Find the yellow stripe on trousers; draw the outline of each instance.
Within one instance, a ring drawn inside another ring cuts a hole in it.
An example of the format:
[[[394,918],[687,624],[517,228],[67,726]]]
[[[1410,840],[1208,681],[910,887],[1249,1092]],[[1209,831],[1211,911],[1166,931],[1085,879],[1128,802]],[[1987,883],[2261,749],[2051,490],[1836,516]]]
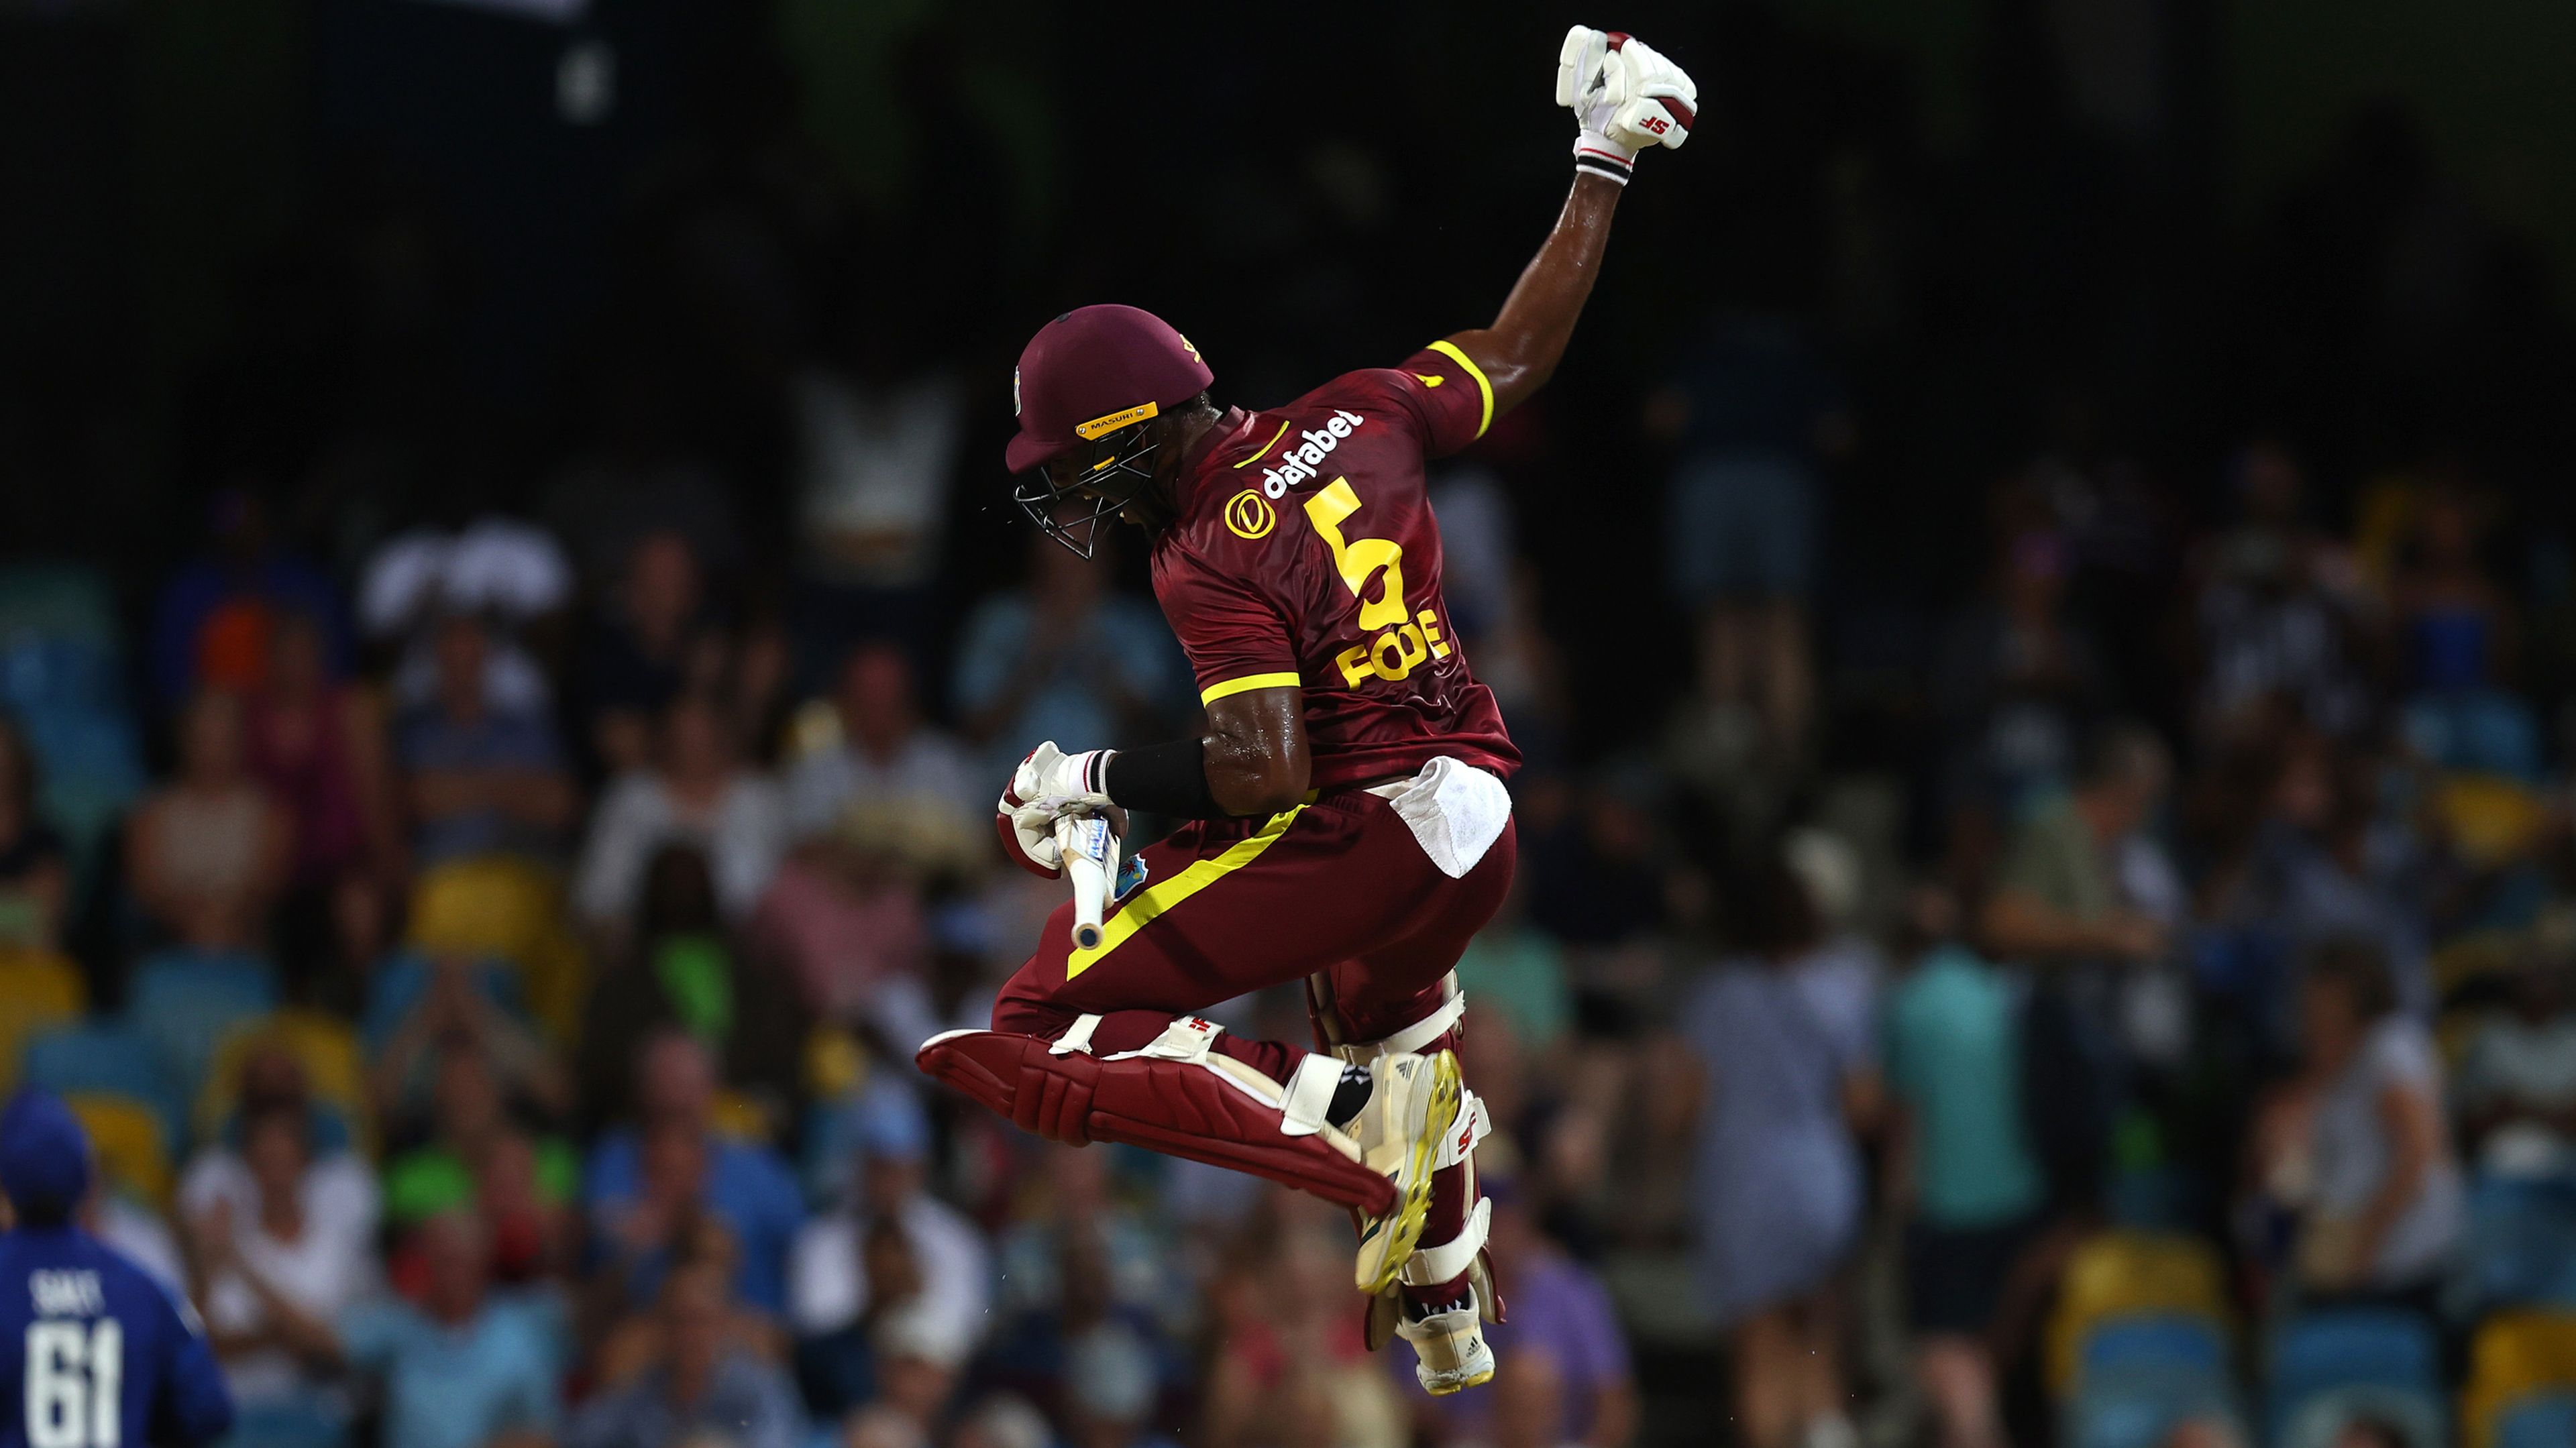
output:
[[[1251,863],[1281,838],[1305,806],[1301,804],[1270,817],[1258,832],[1236,842],[1216,857],[1198,859],[1173,878],[1151,886],[1134,895],[1104,921],[1101,943],[1094,948],[1073,950],[1067,960],[1066,979],[1071,981],[1159,916],[1233,872]]]

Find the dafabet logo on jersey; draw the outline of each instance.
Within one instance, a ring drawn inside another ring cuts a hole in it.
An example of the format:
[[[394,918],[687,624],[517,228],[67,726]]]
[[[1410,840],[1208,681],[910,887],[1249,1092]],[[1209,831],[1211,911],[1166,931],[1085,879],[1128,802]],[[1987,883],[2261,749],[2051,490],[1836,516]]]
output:
[[[1322,428],[1302,430],[1299,435],[1303,442],[1281,453],[1280,466],[1263,470],[1263,491],[1271,499],[1281,498],[1290,487],[1316,477],[1323,459],[1366,422],[1365,417],[1347,410],[1337,409]]]
[[[1275,512],[1258,490],[1246,489],[1230,499],[1224,512],[1224,520],[1230,532],[1247,540],[1257,540],[1271,533],[1276,521]]]

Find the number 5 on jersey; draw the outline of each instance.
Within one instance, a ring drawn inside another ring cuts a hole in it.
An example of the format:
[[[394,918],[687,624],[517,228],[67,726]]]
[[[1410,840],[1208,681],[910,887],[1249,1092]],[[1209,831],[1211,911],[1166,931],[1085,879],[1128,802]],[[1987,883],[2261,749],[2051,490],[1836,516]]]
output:
[[[28,1448],[118,1448],[121,1440],[122,1328],[114,1317],[91,1322],[79,1320],[38,1320],[26,1328],[24,1368],[25,1436]]]
[[[1345,649],[1335,661],[1349,688],[1372,676],[1389,681],[1403,680],[1426,656],[1444,660],[1450,653],[1431,608],[1421,610],[1417,619],[1409,617],[1404,595],[1401,546],[1392,540],[1364,537],[1345,541],[1341,525],[1363,506],[1345,477],[1340,477],[1308,498],[1303,506],[1312,526],[1329,548],[1342,581],[1360,603],[1357,623],[1363,632],[1378,631],[1370,641]],[[1372,576],[1383,573],[1382,586],[1373,599],[1368,592]]]

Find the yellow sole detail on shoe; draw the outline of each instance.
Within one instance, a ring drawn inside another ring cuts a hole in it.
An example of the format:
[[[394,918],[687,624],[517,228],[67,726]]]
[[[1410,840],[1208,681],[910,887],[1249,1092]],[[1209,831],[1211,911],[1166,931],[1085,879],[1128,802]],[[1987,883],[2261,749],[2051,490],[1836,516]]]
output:
[[[1423,1127],[1410,1143],[1406,1191],[1383,1229],[1389,1237],[1376,1273],[1355,1273],[1356,1287],[1372,1296],[1392,1288],[1418,1244],[1426,1222],[1439,1146],[1457,1119],[1463,1096],[1463,1076],[1454,1052],[1444,1049],[1430,1060],[1434,1074],[1431,1099]]]

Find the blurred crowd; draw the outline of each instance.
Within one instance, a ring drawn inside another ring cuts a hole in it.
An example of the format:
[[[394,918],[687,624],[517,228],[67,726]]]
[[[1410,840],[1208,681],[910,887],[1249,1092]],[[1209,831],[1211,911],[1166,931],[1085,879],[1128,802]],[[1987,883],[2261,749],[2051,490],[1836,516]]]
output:
[[[2523,1448],[2576,1434],[2576,530],[2564,497],[2575,348],[2531,249],[2469,202],[2401,108],[2366,109],[2244,234],[2223,234],[2190,46],[2057,46],[2049,26],[2106,7],[1998,5],[1970,141],[1937,154],[1897,62],[1754,5],[1675,8],[1638,28],[1702,75],[1710,138],[1640,177],[1564,375],[1432,479],[1450,614],[1523,751],[1515,893],[1462,962],[1469,1083],[1488,1101],[1501,1376],[1436,1404],[1362,1338],[1345,1220],[1306,1197],[1122,1148],[1053,1149],[922,1081],[910,1053],[936,1030],[978,1025],[1065,888],[1004,867],[985,811],[1027,748],[1152,744],[1199,715],[1131,534],[1087,565],[1018,524],[999,470],[1011,358],[1037,322],[1078,301],[1151,305],[1206,342],[1222,402],[1265,405],[1488,317],[1563,185],[1563,116],[1538,104],[1562,14],[1534,5],[1333,61],[1338,83],[1488,120],[1491,163],[1427,169],[1348,118],[1255,6],[1119,38],[1205,125],[1139,140],[1140,108],[1067,100],[1052,6],[835,29],[828,5],[385,0],[185,36],[202,76],[311,79],[291,145],[309,185],[243,256],[137,262],[222,277],[203,308],[104,301],[114,207],[24,206],[67,280],[0,312],[0,1082],[48,1085],[80,1112],[104,1167],[88,1220],[196,1303],[244,1412],[239,1443],[297,1448],[1374,1448],[1736,1443],[1746,1448]],[[145,134],[235,136],[260,107],[119,71],[187,7],[46,6],[0,18],[0,88],[71,109],[5,140],[120,135],[94,108],[130,93]],[[1229,1029],[1305,1040],[1293,991],[1217,1012]],[[1167,161],[1101,218],[1096,157]]]
[[[1333,1212],[1251,1180],[1120,1149],[1051,1149],[927,1086],[909,1051],[936,1030],[979,1025],[1063,887],[1003,868],[984,813],[1008,768],[1035,740],[1146,741],[1190,726],[1187,674],[1149,601],[1028,529],[1023,577],[938,630],[917,571],[806,579],[781,611],[720,555],[722,491],[567,484],[572,500],[394,531],[344,577],[281,538],[257,489],[218,491],[201,546],[129,629],[97,574],[38,562],[0,570],[0,1008],[9,1074],[65,1093],[93,1131],[108,1183],[93,1220],[196,1301],[246,1413],[243,1442],[849,1445],[1623,1443],[1722,1409],[1743,1444],[2251,1441],[2439,1447],[2456,1392],[2495,1408],[2493,1333],[2537,1332],[2514,1310],[2576,1300],[2576,860],[2556,727],[2513,681],[2535,653],[2576,646],[2576,612],[2494,566],[2506,500],[2454,465],[2389,471],[2328,528],[2295,450],[2259,437],[2226,461],[2226,514],[2171,545],[2151,627],[2188,683],[2164,725],[2127,713],[2087,586],[2120,503],[2083,472],[2044,462],[1995,482],[1984,586],[1937,624],[1911,774],[1835,759],[1809,620],[1821,462],[1853,426],[1835,389],[1760,337],[1720,327],[1645,410],[1674,439],[1666,581],[1696,633],[1689,685],[1649,744],[1585,764],[1562,752],[1569,699],[1508,491],[1473,457],[1436,473],[1452,611],[1533,761],[1513,785],[1528,847],[1511,902],[1464,958],[1470,1076],[1503,1128],[1484,1153],[1506,1304],[1498,1385],[1434,1406],[1362,1347]],[[851,435],[808,481],[876,502],[863,539],[799,515],[815,556],[904,558],[966,465],[954,448]],[[2387,1401],[2257,1392],[2300,1332],[2364,1331],[2416,1355],[2420,1380]],[[819,376],[805,386],[897,434],[943,415]],[[1289,991],[1219,1011],[1234,1029],[1302,1039],[1302,1003]]]

